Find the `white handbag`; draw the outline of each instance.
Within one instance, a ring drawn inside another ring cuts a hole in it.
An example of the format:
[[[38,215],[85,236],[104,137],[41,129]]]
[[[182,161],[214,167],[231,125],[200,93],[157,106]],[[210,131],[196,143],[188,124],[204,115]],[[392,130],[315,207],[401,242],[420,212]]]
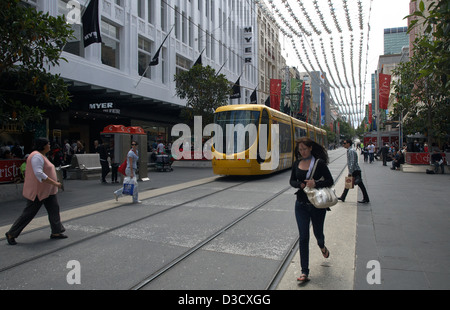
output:
[[[321,209],[328,208],[337,204],[338,200],[333,187],[313,188],[306,186],[303,190],[306,194],[310,202],[317,208]],[[310,179],[312,179],[315,172],[318,161],[316,159],[313,170],[311,174]]]

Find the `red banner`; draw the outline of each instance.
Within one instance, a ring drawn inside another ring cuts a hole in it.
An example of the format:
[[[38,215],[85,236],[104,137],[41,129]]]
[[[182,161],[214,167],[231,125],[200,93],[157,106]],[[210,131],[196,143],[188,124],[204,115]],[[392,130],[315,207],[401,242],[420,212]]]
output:
[[[270,104],[271,108],[275,109],[279,111],[280,111],[281,93],[281,89],[282,83],[281,79],[271,79],[270,82]]]
[[[303,107],[305,92],[304,94],[305,90],[305,84],[307,83],[303,82],[302,87],[301,97],[300,110],[299,112],[302,113],[303,111]]]
[[[20,177],[20,167],[25,160],[18,159],[15,159],[11,160],[0,160],[0,183],[6,183],[13,182],[15,179]]]
[[[368,110],[368,123],[371,124],[372,124],[372,103],[369,103],[368,106],[369,107]]]
[[[388,75],[380,73],[379,76],[379,108],[382,109],[386,109],[388,108],[388,104],[390,92],[391,75]]]

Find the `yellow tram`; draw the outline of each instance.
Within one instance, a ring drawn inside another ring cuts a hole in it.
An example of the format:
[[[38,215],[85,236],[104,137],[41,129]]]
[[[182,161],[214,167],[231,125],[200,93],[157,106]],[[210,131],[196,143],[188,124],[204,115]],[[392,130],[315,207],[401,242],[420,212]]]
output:
[[[215,111],[215,125],[221,127],[221,134],[217,134],[213,137],[212,158],[213,173],[220,175],[263,175],[290,168],[295,160],[294,152],[296,140],[302,137],[308,137],[325,147],[327,146],[327,136],[325,130],[291,117],[278,111],[263,105],[247,104],[243,105],[231,105],[220,107]]]

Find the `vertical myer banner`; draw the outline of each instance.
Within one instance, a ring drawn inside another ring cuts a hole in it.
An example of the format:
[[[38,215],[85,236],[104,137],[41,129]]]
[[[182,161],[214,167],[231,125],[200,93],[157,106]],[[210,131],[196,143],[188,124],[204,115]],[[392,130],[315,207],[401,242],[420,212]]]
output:
[[[388,107],[389,96],[390,92],[390,88],[391,76],[389,75],[384,74],[380,73],[379,76],[379,108],[382,109],[387,109]]]
[[[270,107],[274,109],[280,111],[281,91],[281,84],[282,80],[280,79],[271,79],[270,84]]]
[[[372,124],[372,103],[369,103],[368,106],[368,123],[371,124]]]
[[[244,49],[244,63],[248,63],[250,64],[252,63],[253,51],[253,30],[252,26],[247,26],[249,27],[244,27],[244,31],[243,35],[244,43],[243,45]]]
[[[102,40],[100,32],[99,15],[99,0],[91,0],[85,12],[82,17],[83,30],[84,40],[84,48],[94,43],[101,43]]]

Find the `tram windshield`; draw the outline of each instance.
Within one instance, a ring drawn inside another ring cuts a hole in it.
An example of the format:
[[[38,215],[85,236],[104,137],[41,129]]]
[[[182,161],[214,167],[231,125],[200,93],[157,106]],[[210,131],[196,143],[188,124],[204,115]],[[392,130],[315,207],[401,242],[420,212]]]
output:
[[[223,135],[223,140],[222,145],[216,141],[214,141],[214,146],[216,151],[229,154],[242,152],[249,148],[256,140],[260,114],[260,111],[238,110],[219,112],[215,114],[215,123],[221,127]]]

